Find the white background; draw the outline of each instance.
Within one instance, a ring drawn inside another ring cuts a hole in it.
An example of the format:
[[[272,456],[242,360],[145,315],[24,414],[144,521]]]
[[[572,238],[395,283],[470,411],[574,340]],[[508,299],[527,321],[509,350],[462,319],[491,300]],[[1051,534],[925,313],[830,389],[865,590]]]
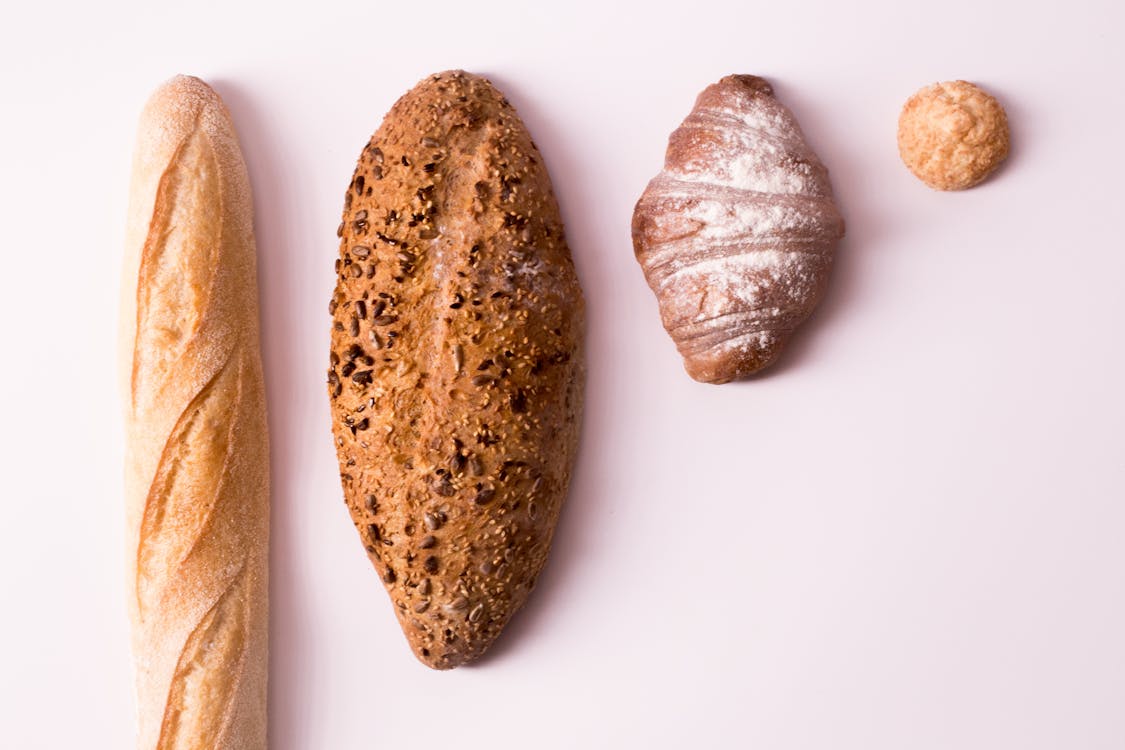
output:
[[[3,511],[0,530],[0,746],[7,748],[130,748],[134,729],[125,611],[120,408],[116,390],[115,335],[128,173],[136,118],[150,90],[177,71],[204,76],[225,97],[240,132],[254,187],[272,452],[270,745],[276,750],[414,747],[503,748],[752,748],[764,750],[1105,749],[1125,748],[1125,382],[1122,211],[1122,6],[1119,0],[902,2],[898,0],[639,3],[446,3],[273,4],[29,3],[7,9],[0,31],[0,204],[3,254],[0,299],[5,364],[0,375]],[[355,157],[394,100],[425,75],[454,66],[489,75],[519,108],[554,178],[589,310],[588,403],[578,467],[550,563],[532,600],[484,662],[449,673],[431,672],[413,660],[341,502],[324,385],[337,224]],[[634,201],[661,164],[666,140],[704,86],[733,71],[768,76],[828,166],[847,226],[828,297],[776,369],[755,381],[716,387],[692,383],[659,323],[656,305],[633,258],[628,226]],[[1009,111],[1014,149],[1007,165],[984,186],[957,195],[930,192],[899,164],[894,135],[899,106],[918,86],[958,77],[993,91]]]

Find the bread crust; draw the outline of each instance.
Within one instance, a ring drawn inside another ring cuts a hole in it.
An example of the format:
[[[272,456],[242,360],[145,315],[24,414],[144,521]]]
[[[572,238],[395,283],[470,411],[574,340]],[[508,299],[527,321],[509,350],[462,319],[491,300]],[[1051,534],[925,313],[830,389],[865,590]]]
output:
[[[268,438],[259,345],[255,248],[248,176],[228,112],[216,93],[197,77],[177,76],[156,89],[140,117],[131,184],[123,283],[120,366],[126,427],[126,499],[129,602],[138,707],[138,748],[240,750],[266,747],[268,484]]]
[[[634,209],[632,232],[635,254],[658,301],[662,322],[683,358],[685,370],[696,381],[719,384],[754,374],[776,361],[796,327],[810,315],[825,291],[836,245],[844,233],[844,222],[835,206],[826,168],[805,141],[794,116],[778,101],[765,78],[732,74],[704,89],[685,121],[671,134],[662,171],[649,183]]]
[[[997,168],[1008,155],[1010,138],[1006,113],[997,100],[974,84],[959,80],[928,85],[911,96],[904,106],[898,122],[898,144],[901,158],[911,172],[930,187],[942,191],[966,189],[980,183]]]
[[[362,153],[345,197],[336,288],[329,308],[333,318],[328,388],[345,500],[367,553],[390,595],[395,612],[416,656],[431,668],[448,669],[478,658],[525,601],[544,563],[567,487],[578,440],[584,373],[582,354],[583,301],[550,182],[539,154],[511,105],[488,81],[460,70],[427,77],[395,104]]]

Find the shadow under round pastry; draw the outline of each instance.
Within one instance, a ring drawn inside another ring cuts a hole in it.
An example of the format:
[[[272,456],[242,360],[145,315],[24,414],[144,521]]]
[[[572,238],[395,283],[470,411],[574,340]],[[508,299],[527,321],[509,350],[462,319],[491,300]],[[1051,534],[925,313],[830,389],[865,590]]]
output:
[[[909,170],[931,188],[944,191],[967,189],[980,183],[999,167],[1009,152],[1010,135],[1005,111],[996,99],[979,87],[966,81],[959,80],[932,84],[921,89],[907,100],[899,117],[897,138],[901,158]]]

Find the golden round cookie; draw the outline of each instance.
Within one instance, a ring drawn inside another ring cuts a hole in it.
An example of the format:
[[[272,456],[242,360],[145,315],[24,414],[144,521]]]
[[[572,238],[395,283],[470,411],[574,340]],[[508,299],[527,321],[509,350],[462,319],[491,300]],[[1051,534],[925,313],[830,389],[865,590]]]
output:
[[[1005,112],[996,99],[973,84],[960,80],[929,85],[916,92],[904,105],[898,124],[898,145],[902,160],[912,173],[932,188],[940,190],[961,190],[977,184],[993,172],[1009,153],[1009,130]]]

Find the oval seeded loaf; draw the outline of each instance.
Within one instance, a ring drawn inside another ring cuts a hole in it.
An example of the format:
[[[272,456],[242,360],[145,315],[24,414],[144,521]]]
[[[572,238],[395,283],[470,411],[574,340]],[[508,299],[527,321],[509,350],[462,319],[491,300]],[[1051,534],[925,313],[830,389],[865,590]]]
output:
[[[581,345],[585,309],[549,178],[535,145],[511,105],[487,80],[459,70],[430,76],[400,99],[362,152],[345,198],[335,292],[329,305],[333,320],[328,387],[345,499],[365,549],[391,597],[397,617],[417,657],[431,668],[450,669],[480,656],[525,601],[544,565],[567,486],[578,440],[584,373]]]

